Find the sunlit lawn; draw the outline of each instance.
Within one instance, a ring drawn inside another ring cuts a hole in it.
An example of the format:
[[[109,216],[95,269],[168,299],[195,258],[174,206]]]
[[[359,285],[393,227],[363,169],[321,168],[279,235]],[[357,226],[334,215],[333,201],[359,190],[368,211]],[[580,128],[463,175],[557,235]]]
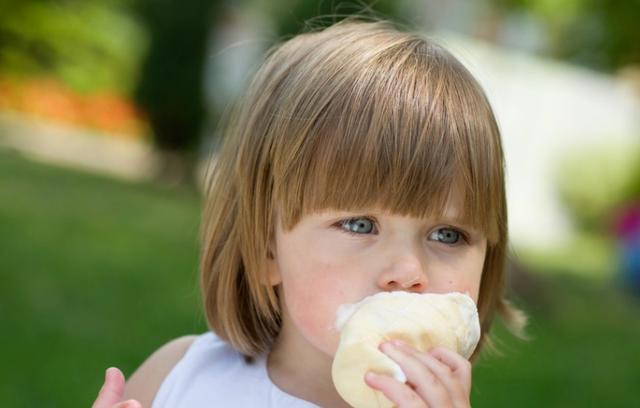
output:
[[[126,183],[70,170],[35,163],[5,151],[0,151],[0,338],[2,354],[0,376],[0,405],[10,407],[89,407],[102,382],[105,368],[115,364],[128,375],[157,347],[176,336],[207,330],[200,309],[197,277],[199,198],[195,191],[169,189],[158,185]],[[531,315],[530,342],[517,341],[497,330],[505,357],[484,357],[474,371],[473,407],[566,407],[637,406],[637,388],[640,375],[640,304],[605,285],[571,275],[545,275],[542,295],[521,297],[521,303]]]
[[[0,287],[3,353],[0,383],[0,407],[88,407],[101,383],[106,368],[111,365],[120,366],[128,376],[147,354],[170,339],[182,334],[205,331],[200,311],[197,278],[199,198],[193,190],[172,191],[148,184],[129,184],[87,174],[31,163],[11,154],[0,152],[0,267],[3,277]]]

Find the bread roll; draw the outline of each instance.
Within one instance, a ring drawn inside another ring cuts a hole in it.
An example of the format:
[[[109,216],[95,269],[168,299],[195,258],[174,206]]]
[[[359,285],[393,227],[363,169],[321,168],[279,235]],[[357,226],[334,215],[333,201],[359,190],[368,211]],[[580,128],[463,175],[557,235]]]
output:
[[[420,351],[427,351],[433,347],[442,346],[457,352],[466,358],[470,357],[479,341],[480,329],[478,314],[474,301],[467,295],[460,293],[434,294],[421,294],[398,291],[396,292],[383,292],[370,296],[355,304],[342,305],[337,312],[336,328],[341,332],[340,342],[332,366],[332,376],[335,387],[343,399],[356,408],[381,407],[393,407],[392,403],[379,391],[374,390],[365,383],[364,378],[367,371],[390,375],[403,383],[407,380],[399,365],[377,349],[382,342],[393,339],[402,340]]]

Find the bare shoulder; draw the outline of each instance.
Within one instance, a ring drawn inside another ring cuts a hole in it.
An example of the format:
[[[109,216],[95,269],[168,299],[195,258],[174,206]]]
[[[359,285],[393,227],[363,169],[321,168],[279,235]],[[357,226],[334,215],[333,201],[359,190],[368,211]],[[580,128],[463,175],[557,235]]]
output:
[[[126,383],[124,393],[124,399],[136,399],[146,408],[150,407],[160,386],[173,367],[179,362],[198,335],[187,335],[172,340],[159,348],[144,361],[141,365],[130,377]]]

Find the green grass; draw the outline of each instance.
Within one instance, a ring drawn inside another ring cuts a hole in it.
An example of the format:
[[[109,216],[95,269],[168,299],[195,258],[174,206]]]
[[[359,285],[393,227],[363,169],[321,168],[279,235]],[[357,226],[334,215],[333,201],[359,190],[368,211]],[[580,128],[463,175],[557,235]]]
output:
[[[200,307],[197,279],[199,198],[195,192],[186,189],[168,190],[156,185],[124,183],[101,177],[29,162],[15,155],[0,150],[0,268],[2,275],[0,288],[2,360],[0,375],[0,405],[10,407],[53,407],[90,406],[103,380],[104,370],[111,365],[119,366],[127,376],[157,347],[177,336],[206,330]]]
[[[34,163],[10,152],[0,151],[0,348],[0,405],[10,407],[89,407],[103,381],[105,367],[119,366],[127,376],[155,349],[176,336],[206,331],[200,305],[197,279],[199,203],[198,193],[187,189],[168,189],[158,185],[126,183],[70,170]],[[584,279],[575,274],[545,274],[538,293],[521,298],[519,303],[531,315],[530,342],[515,340],[498,324],[496,332],[504,357],[484,355],[474,369],[473,407],[613,407],[637,406],[635,393],[640,373],[640,304],[601,279]]]
[[[530,337],[530,341],[520,341],[507,334],[503,326],[498,325],[495,332],[503,356],[483,355],[474,371],[473,407],[624,407],[637,406],[637,388],[640,375],[640,301],[621,291],[611,283],[603,284],[598,280],[582,279],[573,274],[548,276],[543,286],[543,295],[531,298],[523,305],[530,318],[527,333]]]

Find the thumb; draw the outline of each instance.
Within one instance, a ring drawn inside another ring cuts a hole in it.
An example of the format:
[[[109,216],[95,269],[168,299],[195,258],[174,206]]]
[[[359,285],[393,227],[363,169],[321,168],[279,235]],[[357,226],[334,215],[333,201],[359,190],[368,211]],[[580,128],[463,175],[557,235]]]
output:
[[[93,408],[109,408],[116,404],[123,398],[125,381],[123,373],[117,367],[111,367],[106,370],[105,381],[92,407]]]

